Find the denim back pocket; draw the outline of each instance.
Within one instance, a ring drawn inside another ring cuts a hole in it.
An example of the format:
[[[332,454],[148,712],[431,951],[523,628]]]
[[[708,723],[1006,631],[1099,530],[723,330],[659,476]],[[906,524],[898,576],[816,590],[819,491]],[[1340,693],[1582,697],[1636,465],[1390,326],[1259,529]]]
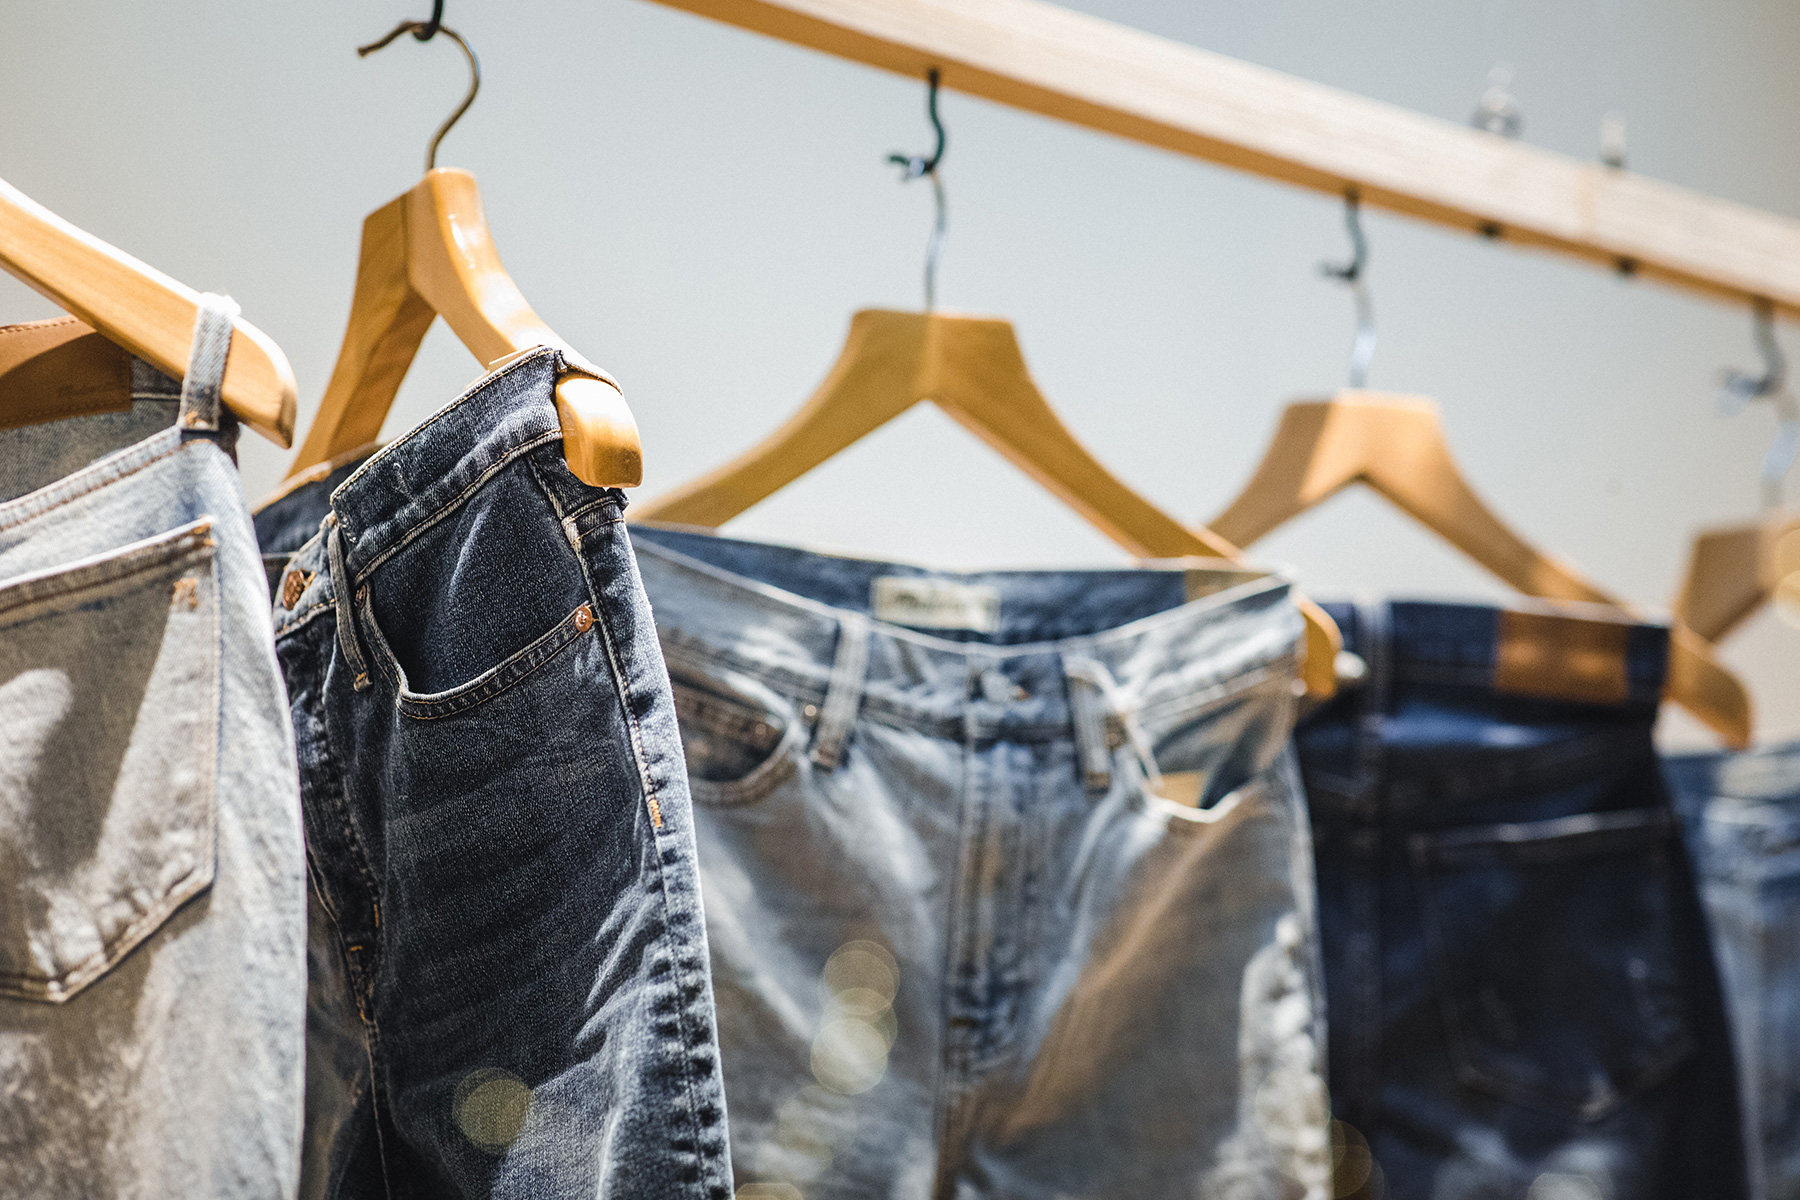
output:
[[[1603,1118],[1627,1099],[1666,1078],[1692,1050],[1684,943],[1678,929],[1675,821],[1664,809],[1642,809],[1413,835],[1410,848],[1453,1061],[1462,1083],[1477,1090],[1584,1122]]]
[[[49,1002],[65,1002],[107,971],[213,880],[219,708],[219,616],[210,521],[206,519],[64,569],[33,574],[0,587],[0,881],[0,995]]]

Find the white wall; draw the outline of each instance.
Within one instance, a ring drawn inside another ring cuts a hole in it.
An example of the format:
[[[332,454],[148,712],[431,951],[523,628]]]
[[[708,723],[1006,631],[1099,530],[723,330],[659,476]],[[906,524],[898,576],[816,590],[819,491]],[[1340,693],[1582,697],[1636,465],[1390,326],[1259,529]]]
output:
[[[482,97],[445,143],[440,162],[476,171],[509,269],[550,324],[621,378],[644,430],[650,495],[743,448],[804,398],[834,356],[853,308],[916,305],[930,189],[899,185],[884,155],[928,148],[922,86],[633,0],[450,2],[447,19],[475,44],[487,71]],[[360,218],[417,180],[427,136],[462,92],[463,66],[453,46],[402,41],[361,62],[352,51],[426,3],[168,0],[156,5],[7,1],[0,5],[0,175],[73,221],[195,286],[231,292],[289,354],[300,380],[302,429],[327,377],[347,313]],[[1336,203],[951,94],[944,98],[952,227],[939,287],[943,306],[1012,316],[1043,387],[1104,461],[1178,516],[1201,520],[1226,502],[1255,460],[1283,400],[1340,385],[1351,328],[1349,297],[1316,275],[1316,262],[1346,252]],[[1747,313],[1578,267],[1373,215],[1371,278],[1381,333],[1372,384],[1437,396],[1468,473],[1519,529],[1637,602],[1666,602],[1694,526],[1747,516],[1773,417],[1758,408],[1727,422],[1714,412],[1715,373],[1724,364],[1754,365]],[[1634,169],[1772,210],[1799,215],[1800,8],[1775,0],[1490,0],[1453,6],[1429,0],[1081,0],[1076,8],[1449,119],[1464,119],[1496,58],[1511,60],[1530,142],[1589,157],[1607,107],[1629,113]],[[934,412],[917,411],[739,521],[743,533],[961,565],[1116,560],[1118,552]],[[1366,497],[1348,495],[1269,540],[1264,555],[1294,564],[1314,591],[1501,596],[1481,573]],[[1754,686],[1764,737],[1800,734],[1800,633],[1766,614],[1730,641],[1725,656]],[[428,339],[386,427],[399,433],[454,395],[477,368],[440,324]],[[249,436],[242,459],[254,498],[279,479],[287,453]],[[4,320],[50,316],[44,300],[0,279]],[[1692,725],[1669,722],[1673,742],[1704,740]]]

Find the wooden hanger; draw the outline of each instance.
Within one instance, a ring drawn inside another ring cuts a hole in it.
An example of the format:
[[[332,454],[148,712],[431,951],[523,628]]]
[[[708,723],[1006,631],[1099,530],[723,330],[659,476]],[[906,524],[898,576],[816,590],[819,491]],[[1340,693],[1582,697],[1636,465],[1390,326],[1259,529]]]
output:
[[[1286,408],[1269,449],[1241,494],[1210,525],[1214,532],[1244,547],[1355,482],[1370,487],[1522,593],[1543,599],[1592,602],[1624,609],[1628,607],[1579,575],[1571,566],[1536,549],[1511,530],[1471,489],[1451,455],[1436,404],[1426,398],[1352,389],[1325,400],[1296,402]],[[1710,645],[1678,619],[1671,627],[1671,657],[1665,693],[1738,748],[1748,744],[1752,726],[1750,698],[1739,680],[1715,660]]]
[[[1726,371],[1722,405],[1726,412],[1738,411],[1751,402],[1765,402],[1775,409],[1779,429],[1761,464],[1762,515],[1752,522],[1700,531],[1692,544],[1687,567],[1672,606],[1675,616],[1709,641],[1716,643],[1777,594],[1800,603],[1800,514],[1782,507],[1783,484],[1800,450],[1800,402],[1786,389],[1787,362],[1775,335],[1773,304],[1762,297],[1753,301],[1753,337],[1763,362],[1759,375],[1737,370]]]
[[[439,315],[485,368],[540,344],[569,348],[532,310],[502,265],[488,227],[475,178],[461,169],[435,168],[413,188],[365,219],[350,317],[344,340],[318,413],[290,470],[290,476],[375,439],[431,322]],[[556,401],[568,464],[577,477],[594,486],[634,487],[642,480],[641,448],[636,423],[620,391],[607,379],[568,372],[556,384]]]
[[[1800,602],[1800,514],[1776,511],[1753,523],[1704,530],[1695,537],[1681,585],[1671,607],[1677,619],[1709,642],[1717,643],[1782,590],[1794,589],[1794,599]]]
[[[866,309],[854,314],[845,347],[821,387],[788,421],[745,454],[690,483],[633,510],[634,517],[712,527],[725,523],[920,402],[930,401],[1025,472],[1130,553],[1151,558],[1210,557],[1240,561],[1237,549],[1212,531],[1187,528],[1124,484],[1082,447],[1032,381],[1011,323],[997,318]],[[1324,612],[1306,601],[1307,651],[1303,672],[1310,694],[1328,697],[1335,689],[1335,659],[1342,640]]]
[[[0,179],[0,266],[78,319],[86,329],[63,329],[74,337],[92,330],[171,377],[180,380],[186,369],[197,309],[198,293],[63,220]],[[285,448],[292,442],[297,392],[291,366],[277,345],[251,323],[237,318],[221,392],[224,405],[242,421]],[[31,422],[96,412],[93,395],[85,388],[70,392],[66,411],[60,402],[43,408],[41,392]],[[16,408],[12,417],[0,411],[0,425],[26,423]]]
[[[49,320],[0,326],[0,428],[10,428],[131,408],[131,354],[70,315]]]
[[[575,360],[555,385],[555,396],[567,463],[575,476],[595,487],[633,487],[642,481],[642,455],[637,425],[615,382],[592,369],[534,313],[500,262],[473,175],[463,170],[434,167],[439,143],[474,102],[481,83],[480,63],[465,38],[441,22],[441,4],[430,22],[403,21],[383,38],[358,48],[359,57],[374,53],[408,32],[422,43],[442,33],[462,51],[470,71],[470,87],[459,105],[435,132],[428,147],[424,180],[365,219],[349,324],[320,409],[290,469],[290,478],[375,440],[430,323],[439,315],[487,370],[523,351],[546,345],[563,349]]]

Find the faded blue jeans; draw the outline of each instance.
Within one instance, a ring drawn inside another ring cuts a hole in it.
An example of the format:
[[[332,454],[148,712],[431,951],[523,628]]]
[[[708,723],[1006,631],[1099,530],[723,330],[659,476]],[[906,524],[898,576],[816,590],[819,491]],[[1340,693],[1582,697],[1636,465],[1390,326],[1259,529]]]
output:
[[[1696,858],[1737,1049],[1753,1195],[1759,1200],[1800,1200],[1800,742],[1745,753],[1678,756],[1665,760]]]
[[[692,782],[738,1184],[743,1200],[956,1200],[1068,1197],[1168,1200],[1330,1196],[1308,831],[1289,748],[1301,621],[1282,580],[1248,572],[1163,568],[948,574],[641,525],[632,532],[672,676]]]
[[[275,636],[295,719],[314,902],[304,1196],[312,1197],[730,1197],[728,1143],[688,792],[669,685],[622,520],[622,494],[581,484],[565,466],[553,390],[563,357],[543,348],[506,363],[423,424],[363,462],[332,490],[323,529],[289,560],[278,584]],[[293,493],[259,515],[277,537],[316,493]]]
[[[1300,725],[1296,737],[1314,829],[1331,1038],[1330,1072],[1343,1194],[1410,1200],[1729,1200],[1746,1194],[1735,1077],[1705,925],[1651,736],[1666,660],[1666,630],[1656,626],[1458,604],[1400,602],[1328,607],[1368,673]],[[1550,701],[1519,694],[1548,668],[1590,702]]]
[[[305,887],[294,743],[268,622],[268,597],[233,457],[237,429],[216,396],[235,306],[209,297],[184,389],[137,360],[130,363],[132,402],[125,410],[0,431],[0,1196],[37,1200],[190,1197],[196,1200],[288,1200],[299,1182],[305,978]]]

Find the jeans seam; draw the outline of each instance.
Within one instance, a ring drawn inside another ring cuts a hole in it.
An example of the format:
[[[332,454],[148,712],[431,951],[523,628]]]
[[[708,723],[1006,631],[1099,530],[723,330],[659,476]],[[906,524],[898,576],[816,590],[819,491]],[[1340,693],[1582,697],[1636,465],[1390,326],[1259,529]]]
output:
[[[581,517],[597,508],[609,505],[623,505],[618,497],[611,495],[606,495],[579,506],[562,515],[561,520],[566,523],[578,521]],[[623,519],[622,514],[609,519],[607,523],[615,523]]]
[[[23,504],[25,497],[0,503],[0,530],[11,529],[37,519],[68,504],[93,494],[153,466],[183,449],[187,443],[178,437],[169,440],[166,447],[151,447],[152,443],[178,429],[172,425],[121,452],[121,459],[101,469],[94,463],[50,485],[48,492],[32,504]],[[6,512],[15,505],[21,505],[15,513]],[[91,472],[91,478],[79,478]]]
[[[388,443],[367,458],[334,492],[343,490],[390,452],[398,453],[397,447],[411,442],[425,431],[457,410],[464,402],[525,365],[535,361],[543,351],[555,352],[553,348],[543,347],[523,355],[498,370],[479,379],[454,400],[413,428],[400,438]],[[556,434],[546,436],[561,437],[560,429]]]
[[[480,678],[431,698],[423,698],[402,686],[396,698],[396,707],[403,715],[416,720],[438,720],[473,710],[523,683],[540,669],[548,665],[580,638],[583,632],[576,619],[585,604],[564,617],[549,631],[490,670],[493,677],[484,680]]]
[[[397,703],[398,695],[407,689],[408,679],[387,642],[373,611],[372,591],[366,583],[354,595],[353,616],[358,626],[364,627],[373,652],[369,656],[375,660],[387,682],[395,689]]]
[[[552,487],[544,480],[535,464],[527,463],[534,480],[545,495],[562,524],[588,592],[617,699],[623,710],[630,732],[631,751],[652,821],[651,844],[663,905],[664,951],[669,954],[675,1016],[679,1028],[682,1051],[680,1069],[687,1098],[696,1174],[703,1187],[706,1183],[705,1131],[700,1118],[700,1093],[691,1057],[696,1041],[688,1002],[685,997],[686,974],[674,944],[676,940],[670,922],[672,905],[671,884],[660,847],[664,823],[645,753],[642,733],[632,698],[632,690],[618,659],[612,619],[601,599],[582,546],[583,537],[574,530]],[[605,525],[619,524],[616,518]]]
[[[561,438],[560,430],[543,434],[514,446],[486,468],[459,493],[409,524],[397,540],[365,564],[349,573],[356,582],[364,580],[384,563],[456,509],[463,505],[498,473],[539,446]]]
[[[329,725],[324,709],[324,688],[321,680],[316,742],[317,751],[325,768],[329,773],[332,786],[324,790],[353,866],[369,893],[373,926],[378,938],[380,927],[380,919],[377,882],[351,817],[347,782],[332,745]],[[379,947],[375,946],[369,956],[369,1005],[358,996],[359,1015],[369,1020],[365,1007],[372,1010],[373,992],[373,977],[379,970]],[[364,973],[350,968],[347,973],[353,980]],[[343,945],[340,917],[339,941],[347,959],[348,947]],[[339,644],[335,636],[331,636],[327,644],[334,649]]]
[[[964,959],[967,931],[963,908],[980,867],[973,861],[986,820],[985,804],[972,795],[974,738],[966,731],[961,744],[962,779],[958,791],[961,804],[958,825],[958,848],[946,930],[944,972],[946,1009],[953,1002],[958,985],[958,966]],[[933,1089],[937,1160],[933,1165],[932,1200],[947,1200],[958,1172],[952,1162],[952,1140],[963,1126],[968,1102],[960,1057],[967,1057],[967,1048],[958,1044],[957,1026],[947,1028],[937,1066],[939,1079]]]
[[[311,606],[303,615],[275,628],[273,637],[278,641],[296,632],[323,614],[332,610],[333,605],[328,602],[322,602]]]

